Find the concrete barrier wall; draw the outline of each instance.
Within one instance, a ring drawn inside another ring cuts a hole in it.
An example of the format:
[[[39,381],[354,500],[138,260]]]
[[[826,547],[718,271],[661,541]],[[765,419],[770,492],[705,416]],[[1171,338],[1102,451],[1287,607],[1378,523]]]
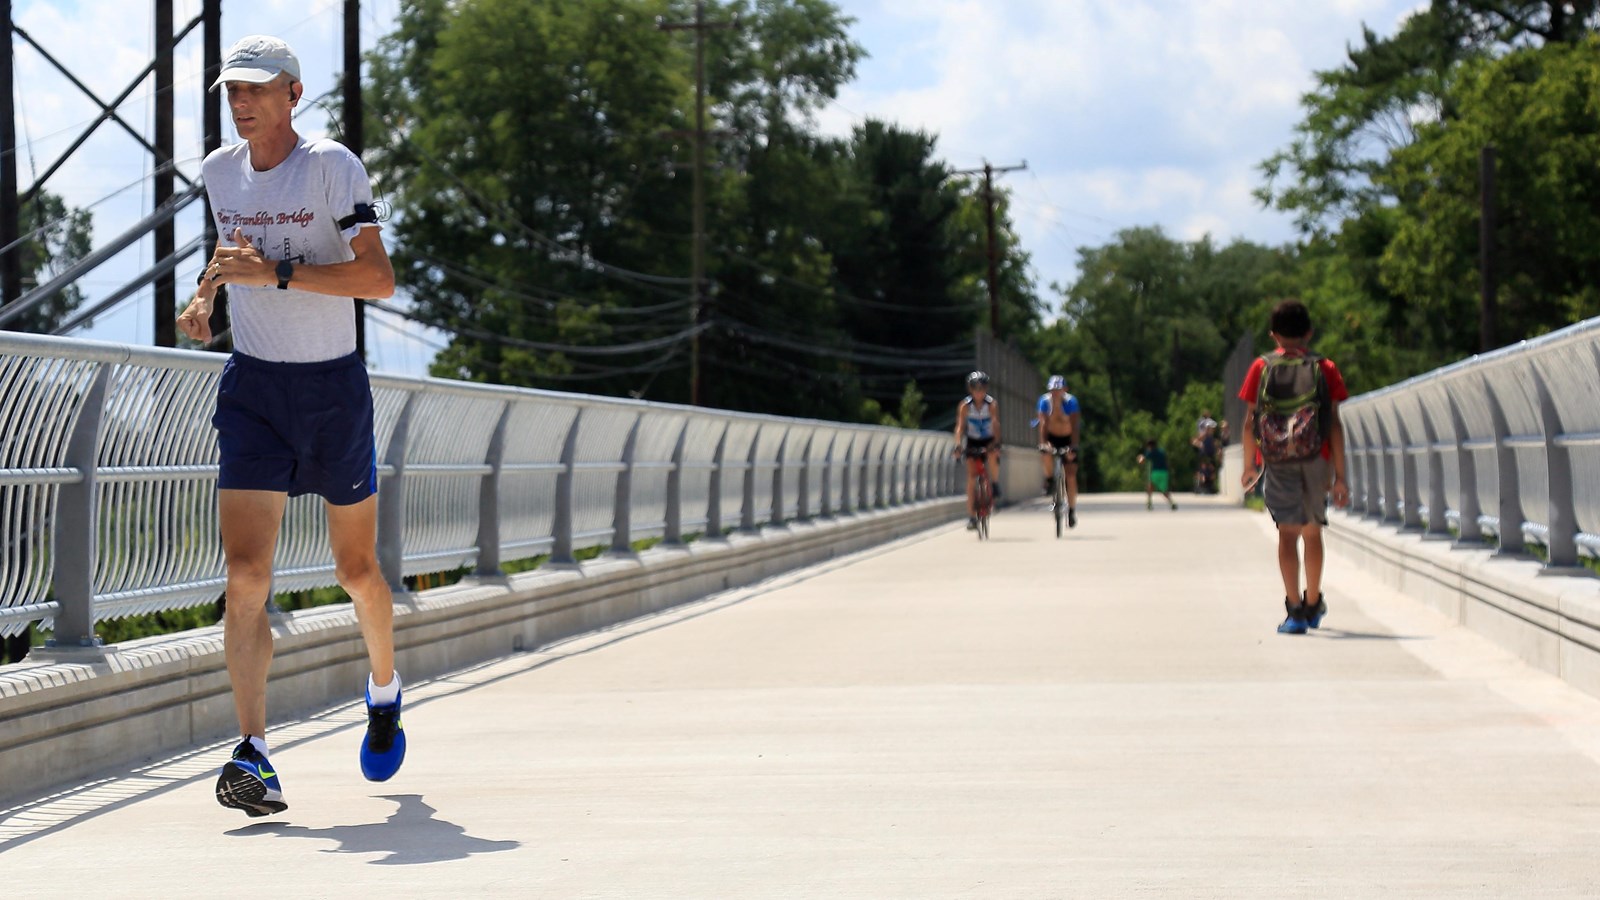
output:
[[[470,581],[397,599],[395,629],[398,668],[408,680],[415,681],[603,627],[963,518],[965,502],[957,497],[734,534],[725,539],[652,549],[636,555],[609,555],[574,566],[544,568],[491,583]],[[222,739],[237,732],[219,626],[113,646],[93,662],[30,660],[0,670],[0,804],[166,752]],[[368,667],[354,612],[348,604],[300,611],[273,618],[276,651],[270,683],[271,722],[359,699]]]
[[[1490,639],[1533,666],[1554,675],[1591,694],[1600,696],[1600,580],[1580,574],[1555,574],[1531,557],[1467,548],[1415,531],[1399,531],[1374,519],[1335,512],[1326,531],[1328,546],[1335,556],[1359,566],[1398,591],[1427,604],[1453,620]]]

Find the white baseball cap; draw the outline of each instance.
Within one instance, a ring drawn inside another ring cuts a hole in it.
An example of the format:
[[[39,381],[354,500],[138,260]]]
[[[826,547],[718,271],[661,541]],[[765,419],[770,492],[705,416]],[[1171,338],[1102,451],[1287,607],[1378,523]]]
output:
[[[286,73],[295,81],[300,81],[300,66],[296,53],[283,41],[274,37],[263,35],[251,35],[240,39],[230,48],[224,59],[223,67],[210,89],[232,81],[262,84],[271,81],[281,73]]]

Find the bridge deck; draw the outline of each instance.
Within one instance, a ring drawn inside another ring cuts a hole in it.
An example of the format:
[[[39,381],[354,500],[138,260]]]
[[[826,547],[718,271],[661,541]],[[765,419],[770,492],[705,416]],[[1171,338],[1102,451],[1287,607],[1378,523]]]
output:
[[[248,821],[211,800],[212,773],[227,749],[210,747],[9,812],[0,823],[0,854],[8,882],[24,893],[86,888],[121,897],[215,896],[872,897],[1568,897],[1600,892],[1600,705],[1335,562],[1326,629],[1305,638],[1279,637],[1273,550],[1263,517],[1203,503],[1147,514],[1140,498],[1086,498],[1080,528],[1058,543],[1039,508],[997,516],[988,546],[954,527],[615,629],[412,688],[406,720],[412,756],[395,782],[368,786],[355,768],[356,709],[288,724],[272,735],[291,810],[273,820]]]

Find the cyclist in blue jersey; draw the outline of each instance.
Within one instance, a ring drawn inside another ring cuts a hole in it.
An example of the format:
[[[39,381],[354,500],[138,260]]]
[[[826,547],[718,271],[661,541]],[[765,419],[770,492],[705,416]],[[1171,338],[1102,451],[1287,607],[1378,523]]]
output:
[[[1079,400],[1068,392],[1064,376],[1052,375],[1047,382],[1046,391],[1038,400],[1036,425],[1038,429],[1038,442],[1043,468],[1043,489],[1046,496],[1052,492],[1053,450],[1066,450],[1063,465],[1068,507],[1067,516],[1069,527],[1076,527],[1075,507],[1077,492],[1076,474],[1078,461],[1078,444],[1081,431],[1081,415]]]
[[[984,372],[974,371],[968,376],[967,385],[969,395],[959,403],[955,436],[958,454],[964,446],[967,456],[980,455],[985,457],[990,480],[994,487],[995,496],[999,497],[998,472],[998,445],[999,422],[998,403],[988,394],[989,378]],[[977,520],[974,499],[975,468],[969,462],[967,474],[966,492],[969,517],[968,530],[977,529]]]

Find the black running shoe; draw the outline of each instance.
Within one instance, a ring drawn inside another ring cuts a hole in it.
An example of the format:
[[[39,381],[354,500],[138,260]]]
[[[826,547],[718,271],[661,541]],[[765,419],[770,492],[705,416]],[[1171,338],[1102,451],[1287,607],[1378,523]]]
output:
[[[224,807],[243,810],[249,817],[260,817],[285,811],[287,807],[276,770],[266,757],[258,751],[249,740],[245,739],[234,749],[231,760],[225,764],[217,781],[215,791],[218,802]]]
[[[1068,520],[1068,528],[1076,528],[1076,517],[1075,508],[1069,507],[1067,512]]]
[[[1318,629],[1327,611],[1327,606],[1325,600],[1325,595],[1320,592],[1317,602],[1313,605],[1306,600],[1306,594],[1302,591],[1302,605],[1305,611],[1306,625],[1311,629]]]

